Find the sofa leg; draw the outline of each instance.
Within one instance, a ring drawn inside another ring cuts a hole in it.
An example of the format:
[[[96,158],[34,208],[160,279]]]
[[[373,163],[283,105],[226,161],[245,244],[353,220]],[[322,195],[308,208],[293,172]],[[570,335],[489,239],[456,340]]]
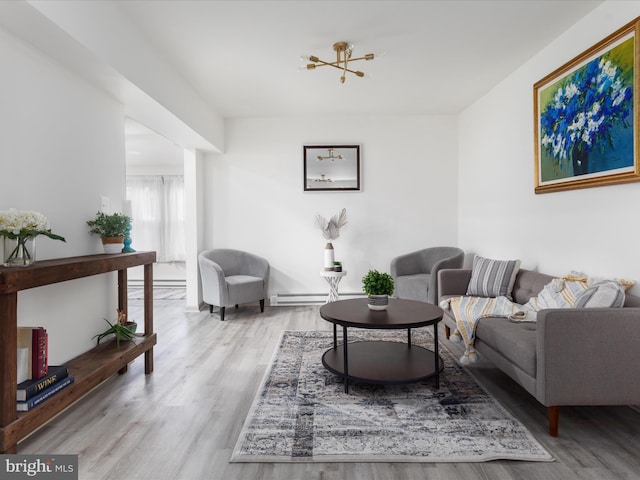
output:
[[[444,326],[445,330],[445,338],[448,339],[450,338],[450,332],[451,334],[450,327],[446,325]]]
[[[239,305],[237,304],[235,304],[235,309],[238,309],[239,307]]]
[[[265,301],[266,300],[262,299],[260,301],[259,299],[260,307],[260,311],[263,312],[264,312],[264,307]]]
[[[213,305],[209,305],[209,309],[210,313],[213,313]]]
[[[549,432],[550,436],[554,437],[558,437],[559,413],[559,406],[548,406],[548,410]]]
[[[220,320],[223,321],[224,321],[225,309],[224,305],[223,307],[222,305],[220,308]]]

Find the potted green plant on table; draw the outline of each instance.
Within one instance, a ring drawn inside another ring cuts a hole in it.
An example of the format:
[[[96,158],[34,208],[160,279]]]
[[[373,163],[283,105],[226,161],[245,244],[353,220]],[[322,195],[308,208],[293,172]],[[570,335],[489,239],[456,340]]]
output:
[[[372,310],[386,310],[388,303],[388,297],[393,294],[394,288],[394,281],[390,274],[374,270],[370,270],[362,279],[363,285],[363,290],[368,296],[368,307]]]
[[[136,332],[138,323],[126,320],[126,313],[120,310],[117,310],[118,318],[117,322],[111,323],[108,319],[103,319],[109,324],[109,328],[103,332],[94,336],[93,338],[97,338],[97,346],[103,338],[110,335],[115,335],[117,347],[120,347],[120,340],[131,341],[136,337],[141,337],[145,335]]]
[[[98,211],[94,220],[87,221],[87,224],[90,228],[90,233],[99,235],[101,239],[106,253],[121,253],[124,246],[124,239],[131,222],[131,218],[121,213],[105,214],[104,212]]]

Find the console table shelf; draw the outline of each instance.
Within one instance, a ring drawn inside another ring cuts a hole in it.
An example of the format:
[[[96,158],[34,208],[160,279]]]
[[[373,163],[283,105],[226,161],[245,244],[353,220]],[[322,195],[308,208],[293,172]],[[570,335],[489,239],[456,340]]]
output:
[[[156,255],[154,251],[117,254],[83,256],[41,261],[29,267],[0,268],[0,384],[2,388],[0,395],[0,453],[16,453],[18,442],[117,372],[125,372],[129,362],[143,354],[145,358],[145,374],[153,372],[153,348],[157,341],[157,337],[153,330],[152,270]],[[30,411],[17,413],[16,408],[17,373],[16,368],[17,334],[17,293],[22,290],[114,271],[118,271],[118,308],[127,313],[127,268],[144,265],[144,337],[136,338],[134,342],[121,342],[118,348],[115,340],[104,343],[65,363],[75,379],[73,383]]]

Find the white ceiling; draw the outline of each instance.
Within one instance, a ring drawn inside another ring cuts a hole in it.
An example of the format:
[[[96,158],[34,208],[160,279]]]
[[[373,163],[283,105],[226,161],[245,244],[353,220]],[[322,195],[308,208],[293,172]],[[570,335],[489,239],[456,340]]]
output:
[[[602,2],[598,0],[459,0],[437,1],[233,1],[148,0],[116,2],[122,12],[130,17],[147,38],[214,110],[225,118],[367,114],[374,115],[457,114],[488,92],[492,87]],[[355,44],[354,56],[384,52],[384,57],[356,64],[369,78],[348,76],[345,85],[339,85],[339,70],[327,67],[313,71],[301,70],[301,54],[311,54],[332,62],[336,56],[331,46],[339,40]],[[147,157],[139,135],[135,149],[140,152],[133,161],[141,164],[157,161],[157,156]]]
[[[228,1],[149,0],[117,2],[120,7],[216,111],[227,117],[357,114],[457,114],[487,92],[502,79],[602,2],[582,0],[350,1]],[[331,45],[339,40],[355,44],[354,56],[383,52],[385,57],[360,63],[359,69],[370,75],[368,80],[349,75],[345,84],[340,87],[337,69],[326,67],[313,71],[299,71],[301,54],[312,54],[330,62],[336,57]]]

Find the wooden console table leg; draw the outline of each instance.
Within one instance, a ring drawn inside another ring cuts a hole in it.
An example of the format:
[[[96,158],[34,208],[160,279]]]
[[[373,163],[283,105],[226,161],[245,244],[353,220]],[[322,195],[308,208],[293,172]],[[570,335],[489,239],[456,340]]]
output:
[[[150,335],[154,333],[153,320],[153,264],[144,264],[144,331],[145,335]],[[154,370],[153,357],[153,347],[145,352],[145,373],[150,374]]]
[[[128,281],[127,270],[123,269],[118,271],[118,310],[124,313],[127,320],[129,320],[128,316],[128,290],[127,283]],[[122,375],[128,371],[128,366],[126,365],[117,372]]]
[[[0,438],[0,453],[7,454],[17,453],[17,444],[9,440],[5,428],[11,424],[16,418],[17,354],[17,293],[13,293],[0,295],[0,384],[2,388],[0,395],[0,430],[2,434]]]

